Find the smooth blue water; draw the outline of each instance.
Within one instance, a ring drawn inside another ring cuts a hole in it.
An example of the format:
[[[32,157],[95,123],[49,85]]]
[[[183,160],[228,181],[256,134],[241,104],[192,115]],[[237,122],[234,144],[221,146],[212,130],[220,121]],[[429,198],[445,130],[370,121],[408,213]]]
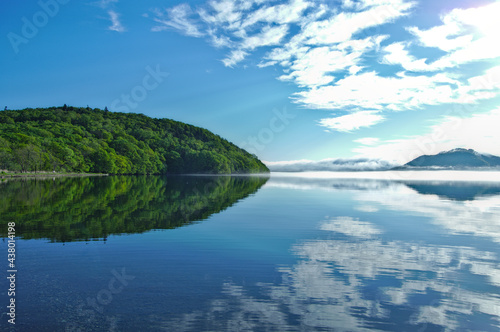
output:
[[[244,177],[225,178],[208,187],[206,178],[188,177],[175,180],[160,180],[156,177],[101,179],[86,179],[85,188],[96,187],[96,192],[81,193],[84,180],[62,180],[51,184],[24,182],[23,186],[9,188],[10,195],[4,194],[0,208],[4,216],[19,219],[18,223],[33,221],[17,241],[16,330],[21,331],[428,331],[454,331],[461,330],[498,331],[500,324],[500,183],[441,182],[273,177],[258,184]],[[43,224],[51,222],[58,227],[57,236],[50,238]],[[2,277],[0,288],[3,309],[7,302],[7,284]],[[67,202],[56,192],[60,186],[76,198]],[[52,204],[51,214],[29,212],[29,203],[39,210]],[[48,199],[34,202],[32,185]],[[78,215],[85,215],[81,222],[63,229],[60,224],[71,224]],[[180,201],[180,209],[192,207],[188,212],[167,208]],[[125,226],[114,229],[105,223],[108,219]],[[2,329],[8,330],[7,317],[1,317]],[[208,208],[223,199],[228,203],[216,208]],[[145,229],[139,226],[146,223],[162,229]],[[6,242],[1,242],[0,249],[7,256]],[[128,209],[135,212],[121,215],[119,211]],[[200,200],[206,200],[205,205],[195,206]],[[105,189],[109,194],[98,196]]]

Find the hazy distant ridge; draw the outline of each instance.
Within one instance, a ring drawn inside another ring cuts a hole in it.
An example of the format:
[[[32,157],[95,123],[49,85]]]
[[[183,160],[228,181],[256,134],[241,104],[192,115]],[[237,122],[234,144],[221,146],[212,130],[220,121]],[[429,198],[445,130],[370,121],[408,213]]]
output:
[[[395,166],[394,164],[384,160],[363,158],[354,158],[352,159],[329,159],[318,161],[301,160],[295,161],[267,162],[266,164],[269,169],[274,172],[296,172],[319,171],[346,172],[353,171],[375,171],[388,170]]]
[[[496,168],[500,166],[500,157],[486,154],[482,154],[470,149],[457,148],[449,151],[441,152],[435,155],[423,155],[411,161],[400,167],[396,167],[399,169],[412,169],[419,168],[426,169],[433,168],[456,169]]]
[[[274,172],[316,172],[320,171],[341,172],[385,171],[388,170],[434,170],[440,169],[455,170],[469,170],[495,168],[500,168],[500,157],[486,154],[482,154],[470,149],[457,148],[449,151],[444,151],[434,155],[423,155],[403,165],[397,165],[391,162],[379,159],[358,158],[346,159],[328,159],[317,161],[304,160],[272,162],[265,162],[269,169]]]

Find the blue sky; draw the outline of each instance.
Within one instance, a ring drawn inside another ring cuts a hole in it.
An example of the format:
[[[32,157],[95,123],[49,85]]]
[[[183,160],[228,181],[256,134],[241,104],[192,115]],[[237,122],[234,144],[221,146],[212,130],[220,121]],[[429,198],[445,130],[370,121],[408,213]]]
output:
[[[257,155],[266,162],[285,164],[300,160],[318,161],[333,158],[370,158],[402,163],[422,154],[432,154],[457,147],[473,148],[479,151],[500,155],[500,61],[499,24],[500,3],[493,1],[469,1],[342,0],[335,1],[289,0],[132,1],[118,0],[85,1],[69,0],[42,0],[38,1],[3,1],[1,5],[0,36],[0,101],[10,109],[67,105],[107,108],[113,111],[142,113],[154,117],[165,117],[204,127]]]

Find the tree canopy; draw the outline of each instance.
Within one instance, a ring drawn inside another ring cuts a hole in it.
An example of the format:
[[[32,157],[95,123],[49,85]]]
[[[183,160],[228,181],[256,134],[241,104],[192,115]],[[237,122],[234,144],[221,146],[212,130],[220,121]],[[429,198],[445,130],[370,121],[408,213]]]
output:
[[[98,109],[70,107],[71,106],[0,111],[0,169],[19,172],[47,171],[93,173],[126,174],[208,173],[215,174],[268,172],[267,167],[255,156],[205,129],[169,119],[156,119],[141,114],[108,112]]]

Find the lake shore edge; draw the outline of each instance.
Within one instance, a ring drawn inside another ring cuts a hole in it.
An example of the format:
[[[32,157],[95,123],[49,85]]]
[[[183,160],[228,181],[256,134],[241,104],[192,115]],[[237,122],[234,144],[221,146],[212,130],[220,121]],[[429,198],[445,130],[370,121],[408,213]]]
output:
[[[0,179],[4,179],[25,178],[39,178],[62,177],[77,177],[98,176],[109,176],[109,174],[103,173],[61,173],[47,172],[27,173],[7,172],[3,173],[3,171],[0,175]]]

